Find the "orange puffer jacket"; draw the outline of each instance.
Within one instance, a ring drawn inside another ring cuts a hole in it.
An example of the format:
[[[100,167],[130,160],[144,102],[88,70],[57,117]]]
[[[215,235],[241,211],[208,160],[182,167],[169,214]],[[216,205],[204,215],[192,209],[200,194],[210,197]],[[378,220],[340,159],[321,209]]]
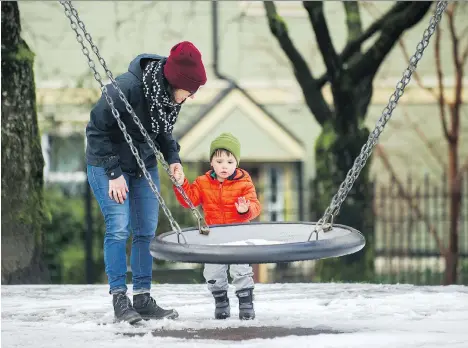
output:
[[[255,187],[249,174],[245,170],[237,169],[232,176],[221,183],[217,180],[213,171],[211,170],[196,179],[191,185],[186,178],[182,186],[187,195],[195,206],[202,205],[207,225],[221,224],[244,223],[256,218],[260,213],[261,207],[257,197]],[[239,197],[245,197],[245,199],[250,201],[250,207],[248,211],[242,214],[237,211],[235,204]],[[180,194],[175,186],[173,188],[179,202],[183,207],[188,208],[183,197]]]

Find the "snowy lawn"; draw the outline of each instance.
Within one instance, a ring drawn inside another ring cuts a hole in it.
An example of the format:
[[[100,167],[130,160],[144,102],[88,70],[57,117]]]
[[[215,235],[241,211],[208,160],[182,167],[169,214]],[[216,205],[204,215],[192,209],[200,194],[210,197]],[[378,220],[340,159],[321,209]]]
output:
[[[200,347],[240,347],[297,348],[301,347],[354,348],[379,347],[398,348],[435,348],[440,345],[446,348],[468,348],[468,287],[459,286],[441,287],[419,287],[407,285],[327,284],[258,284],[255,291],[256,320],[244,322],[238,320],[237,300],[234,295],[234,289],[230,289],[232,310],[230,319],[223,321],[213,320],[213,300],[204,285],[154,285],[152,293],[162,307],[175,307],[180,316],[178,320],[149,321],[133,327],[122,323],[113,325],[113,314],[110,296],[105,285],[81,286],[2,286],[1,307],[2,311],[1,334],[2,347],[8,348],[97,347],[120,348],[137,347],[166,347],[171,348]]]

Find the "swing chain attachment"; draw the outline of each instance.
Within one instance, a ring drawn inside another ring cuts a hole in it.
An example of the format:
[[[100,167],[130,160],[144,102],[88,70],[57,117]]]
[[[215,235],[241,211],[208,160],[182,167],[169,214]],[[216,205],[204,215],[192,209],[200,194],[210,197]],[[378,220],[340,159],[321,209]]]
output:
[[[126,130],[126,126],[121,120],[119,112],[116,108],[113,101],[108,92],[96,67],[95,63],[91,57],[88,49],[84,44],[83,36],[78,32],[78,25],[83,32],[86,39],[91,46],[93,51],[98,58],[99,62],[104,69],[113,86],[118,92],[120,99],[124,102],[127,112],[131,115],[134,122],[139,128],[141,133],[145,138],[155,155],[158,161],[167,173],[172,182],[180,193],[184,200],[190,208],[193,215],[197,218],[200,233],[206,235],[209,233],[209,229],[203,217],[193,204],[181,186],[172,174],[169,166],[161,152],[158,150],[123,93],[113,76],[112,72],[109,70],[105,61],[102,57],[90,34],[88,33],[84,24],[79,17],[78,13],[70,1],[59,1],[64,8],[65,14],[70,21],[70,25],[76,34],[76,38],[82,48],[82,52],[88,60],[88,64],[94,74],[95,80],[100,84],[101,90],[107,102],[111,108],[112,113],[124,135],[125,139],[129,145],[132,153],[135,157],[140,168],[148,182],[153,192],[157,198],[162,209],[169,221],[172,229],[178,234],[178,241],[181,235],[186,244],[186,240],[181,232],[181,228],[177,222],[173,217],[145,166],[144,162],[140,157],[137,149],[133,143],[132,139]]]
[[[341,184],[338,191],[332,199],[330,204],[326,209],[323,216],[318,221],[309,237],[309,242],[314,232],[317,236],[320,231],[325,232],[332,229],[333,219],[338,215],[340,208],[358,177],[362,169],[365,165],[385,126],[390,119],[393,111],[396,107],[399,100],[410,81],[413,73],[422,57],[425,49],[428,45],[431,37],[434,33],[448,4],[448,1],[442,1],[438,0],[434,13],[431,17],[428,26],[424,31],[422,40],[417,44],[415,52],[409,61],[409,65],[405,70],[401,79],[397,84],[394,93],[390,96],[389,101],[377,123],[375,128],[369,136],[367,141],[363,146],[351,169],[349,170],[345,179]]]
[[[333,228],[333,220],[334,216],[332,214],[331,219],[331,221],[326,223],[320,223],[320,221],[316,224],[312,232],[311,232],[309,236],[308,241],[311,241],[312,235],[315,234],[315,240],[318,240],[319,238],[319,232],[321,232],[325,233],[331,231]]]

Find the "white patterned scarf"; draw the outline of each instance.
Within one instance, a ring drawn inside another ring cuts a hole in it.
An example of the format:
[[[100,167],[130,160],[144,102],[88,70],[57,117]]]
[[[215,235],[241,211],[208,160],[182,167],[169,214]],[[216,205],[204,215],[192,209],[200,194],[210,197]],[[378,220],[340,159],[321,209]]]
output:
[[[157,134],[166,133],[171,134],[181,108],[181,105],[174,102],[171,94],[166,87],[163,74],[163,67],[165,60],[161,59],[160,61],[150,61],[145,68],[143,72],[143,90],[148,104],[148,108],[150,115],[151,126],[152,132]]]

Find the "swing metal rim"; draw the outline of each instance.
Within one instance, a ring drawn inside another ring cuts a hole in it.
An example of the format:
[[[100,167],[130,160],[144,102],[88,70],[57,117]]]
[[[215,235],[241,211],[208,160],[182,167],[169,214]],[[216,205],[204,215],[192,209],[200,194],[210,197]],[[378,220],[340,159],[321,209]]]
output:
[[[346,235],[332,238],[298,242],[289,242],[278,244],[256,245],[220,245],[198,244],[187,244],[180,242],[164,241],[165,237],[180,233],[176,231],[165,232],[154,237],[150,244],[150,252],[154,259],[191,263],[224,264],[259,264],[323,259],[343,256],[355,253],[363,249],[366,243],[364,235],[358,230],[346,225],[334,224],[333,226],[350,231]],[[248,225],[269,225],[274,224],[293,225],[302,224],[311,226],[311,232],[316,224],[315,222],[285,222],[252,222]],[[209,225],[210,229],[236,226],[242,228],[244,223],[225,225]],[[181,229],[181,234],[190,231],[199,230],[194,227]]]

